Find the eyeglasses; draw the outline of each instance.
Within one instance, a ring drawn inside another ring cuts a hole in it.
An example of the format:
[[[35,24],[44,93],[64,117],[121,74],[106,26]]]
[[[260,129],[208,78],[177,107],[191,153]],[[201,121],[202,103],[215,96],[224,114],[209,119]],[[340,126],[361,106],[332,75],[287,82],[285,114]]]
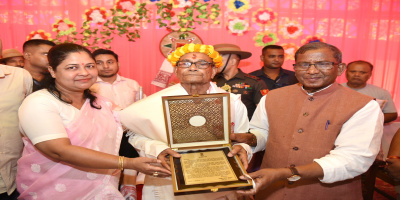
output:
[[[315,63],[299,63],[293,64],[295,70],[302,71],[307,71],[312,65],[319,70],[328,70],[333,68],[333,66],[338,64],[340,63],[330,62],[319,62]]]
[[[177,67],[184,68],[188,68],[192,66],[193,64],[199,69],[205,69],[209,67],[212,63],[204,61],[192,62],[184,61],[186,62],[180,62],[180,60],[177,64]]]

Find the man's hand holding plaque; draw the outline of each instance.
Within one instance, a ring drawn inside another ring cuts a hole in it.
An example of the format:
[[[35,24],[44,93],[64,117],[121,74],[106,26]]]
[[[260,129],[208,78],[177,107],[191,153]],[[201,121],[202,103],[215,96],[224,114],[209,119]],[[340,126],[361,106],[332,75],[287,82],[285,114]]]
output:
[[[232,150],[228,153],[228,157],[232,157],[236,155],[238,155],[238,156],[240,159],[244,167],[244,169],[247,169],[248,167],[248,165],[247,152],[242,146],[238,145],[234,145],[232,148]]]

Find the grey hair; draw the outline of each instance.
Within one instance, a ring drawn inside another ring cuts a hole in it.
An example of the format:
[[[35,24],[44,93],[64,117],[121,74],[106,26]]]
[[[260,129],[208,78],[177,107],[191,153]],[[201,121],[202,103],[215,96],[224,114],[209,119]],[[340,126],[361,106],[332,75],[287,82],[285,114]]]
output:
[[[308,51],[310,50],[314,50],[327,48],[331,50],[333,54],[334,57],[338,63],[342,63],[342,52],[336,47],[330,44],[325,43],[321,42],[311,42],[313,43],[308,43],[302,46],[296,51],[295,55],[295,59],[296,61],[299,54],[303,54]]]

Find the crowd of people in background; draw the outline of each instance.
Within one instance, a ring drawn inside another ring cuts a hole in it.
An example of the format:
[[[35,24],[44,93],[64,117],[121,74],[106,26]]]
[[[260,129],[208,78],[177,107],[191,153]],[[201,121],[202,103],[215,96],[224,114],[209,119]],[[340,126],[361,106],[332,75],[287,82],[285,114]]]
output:
[[[264,64],[262,68],[248,74],[239,69],[241,60],[251,57],[251,53],[234,44],[217,44],[213,45],[187,44],[178,48],[168,57],[179,83],[151,95],[146,95],[137,81],[118,75],[120,65],[118,55],[110,49],[97,49],[92,52],[80,45],[67,43],[57,45],[49,40],[34,39],[24,42],[21,52],[16,49],[3,49],[0,41],[0,164],[0,199],[125,199],[129,200],[148,199],[197,199],[338,199],[362,199],[361,174],[365,173],[375,160],[380,150],[384,123],[395,121],[399,117],[389,91],[367,83],[372,74],[373,64],[363,60],[354,61],[346,65],[342,60],[342,52],[336,47],[327,43],[317,42],[305,44],[296,51],[293,71],[284,69],[284,49],[278,45],[265,46],[261,51],[260,59]],[[231,157],[237,155],[249,173],[243,180],[253,179],[256,187],[249,190],[230,191],[174,196],[169,157],[182,157],[168,146],[162,102],[164,96],[215,94],[229,92],[232,128],[230,138],[234,145],[227,156]],[[400,181],[400,128],[392,140],[386,163],[386,169],[393,179]],[[344,72],[348,82],[339,84],[336,80]]]

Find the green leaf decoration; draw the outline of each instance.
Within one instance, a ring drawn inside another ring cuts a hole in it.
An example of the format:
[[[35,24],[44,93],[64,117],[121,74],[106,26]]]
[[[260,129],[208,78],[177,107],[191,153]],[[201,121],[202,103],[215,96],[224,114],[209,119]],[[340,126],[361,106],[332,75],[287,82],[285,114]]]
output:
[[[197,28],[196,26],[204,24],[215,24],[219,23],[220,9],[219,4],[208,3],[199,1],[193,1],[192,5],[180,8],[173,4],[161,1],[155,4],[151,3],[142,3],[132,0],[134,9],[126,10],[119,5],[119,0],[116,0],[113,8],[108,9],[104,8],[94,7],[86,10],[84,14],[85,19],[81,26],[76,26],[74,22],[69,21],[68,19],[56,20],[52,27],[52,31],[56,33],[56,38],[53,40],[57,43],[63,43],[67,42],[80,43],[85,46],[92,49],[101,48],[110,48],[113,37],[117,35],[125,38],[129,41],[133,42],[141,36],[140,29],[151,23],[156,23],[161,28],[165,28],[169,31],[181,31],[179,32],[191,31]],[[101,10],[103,20],[94,20],[87,16],[96,9]],[[152,15],[148,8],[155,5],[158,11]],[[155,19],[153,22],[151,19]],[[67,24],[67,29],[65,24]]]

